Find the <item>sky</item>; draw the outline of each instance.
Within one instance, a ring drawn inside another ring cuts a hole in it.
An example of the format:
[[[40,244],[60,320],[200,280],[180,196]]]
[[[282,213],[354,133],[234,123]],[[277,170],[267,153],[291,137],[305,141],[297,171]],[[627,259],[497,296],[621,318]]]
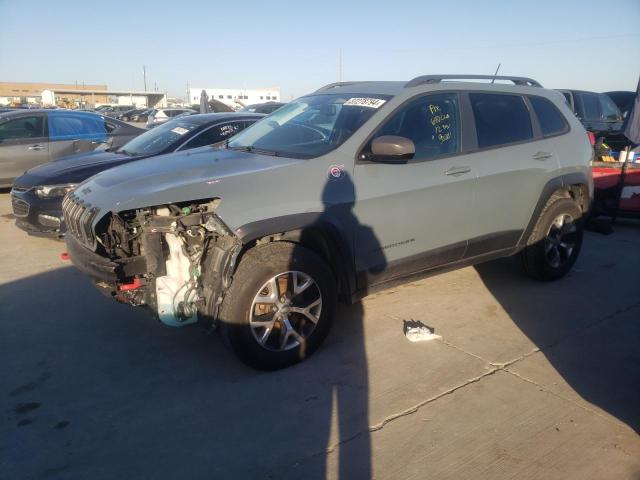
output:
[[[28,1],[0,0],[0,81],[105,84],[112,89],[143,89],[142,65],[146,65],[148,90],[158,89],[176,97],[184,97],[186,87],[227,88],[281,87],[281,97],[287,101],[340,79],[340,51],[342,51],[342,80],[408,80],[418,75],[442,73],[492,74],[500,62],[500,74],[532,77],[548,88],[566,88],[598,91],[635,90],[640,74],[640,0],[540,0],[536,1],[506,0],[471,1],[467,0],[322,1],[284,0],[231,2],[183,0],[179,1],[87,0]]]

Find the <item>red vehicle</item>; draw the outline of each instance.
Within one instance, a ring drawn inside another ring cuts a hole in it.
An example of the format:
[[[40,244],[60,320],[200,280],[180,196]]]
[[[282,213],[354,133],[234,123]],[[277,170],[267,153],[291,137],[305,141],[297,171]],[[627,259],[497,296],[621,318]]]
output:
[[[600,162],[593,162],[592,168],[595,191],[594,210],[594,215],[605,215],[640,218],[640,163]]]

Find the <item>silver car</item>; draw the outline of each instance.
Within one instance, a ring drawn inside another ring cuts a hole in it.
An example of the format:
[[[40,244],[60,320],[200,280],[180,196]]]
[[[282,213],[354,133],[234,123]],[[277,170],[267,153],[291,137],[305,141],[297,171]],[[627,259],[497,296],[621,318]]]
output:
[[[94,113],[59,109],[51,110],[30,109],[32,110],[18,110],[0,114],[0,187],[12,186],[13,180],[32,167],[75,153],[91,151],[102,146],[117,148],[146,130]]]
[[[98,174],[67,195],[62,206],[68,226],[67,246],[74,264],[94,278],[98,287],[120,302],[147,307],[166,325],[181,326],[200,322],[216,327],[243,362],[264,370],[289,366],[307,357],[322,343],[332,323],[338,297],[348,302],[399,282],[518,253],[526,273],[542,282],[560,279],[572,268],[581,248],[584,220],[594,194],[590,163],[593,152],[586,131],[558,92],[544,89],[534,80],[518,77],[455,76],[430,75],[403,82],[349,82],[332,84],[291,102],[214,149],[206,148],[139,161]],[[488,83],[495,78],[514,85]],[[483,84],[462,79],[487,80]]]
[[[153,109],[149,114],[147,119],[146,128],[152,128],[169,120],[178,116],[198,113],[198,112],[192,109],[182,108],[162,108],[158,109]]]

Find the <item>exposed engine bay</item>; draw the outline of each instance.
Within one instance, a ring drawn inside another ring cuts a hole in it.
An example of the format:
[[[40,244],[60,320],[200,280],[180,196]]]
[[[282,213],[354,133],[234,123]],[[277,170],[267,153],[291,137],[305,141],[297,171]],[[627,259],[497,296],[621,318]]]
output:
[[[103,291],[107,291],[119,301],[136,306],[145,306],[154,311],[162,322],[170,326],[182,326],[194,323],[207,311],[213,320],[225,292],[230,284],[233,264],[241,249],[241,243],[216,215],[215,210],[221,200],[216,198],[191,202],[179,203],[109,214],[100,221],[96,228],[97,252],[119,265],[116,270],[117,280],[115,285],[97,284]]]

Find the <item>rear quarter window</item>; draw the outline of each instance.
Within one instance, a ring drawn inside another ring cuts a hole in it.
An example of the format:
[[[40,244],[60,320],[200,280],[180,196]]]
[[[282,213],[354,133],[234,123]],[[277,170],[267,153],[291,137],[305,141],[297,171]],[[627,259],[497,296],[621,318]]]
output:
[[[469,95],[475,120],[478,144],[479,149],[525,141],[533,138],[533,133],[530,115],[523,98],[518,95],[477,93],[470,93]]]
[[[538,120],[544,137],[558,135],[568,131],[568,123],[562,114],[552,102],[545,98],[534,96],[529,96],[528,98],[532,106]]]
[[[583,120],[590,121],[600,121],[602,118],[602,114],[600,102],[597,94],[589,93],[579,93],[577,95],[578,101],[580,105],[580,110],[582,114]]]

